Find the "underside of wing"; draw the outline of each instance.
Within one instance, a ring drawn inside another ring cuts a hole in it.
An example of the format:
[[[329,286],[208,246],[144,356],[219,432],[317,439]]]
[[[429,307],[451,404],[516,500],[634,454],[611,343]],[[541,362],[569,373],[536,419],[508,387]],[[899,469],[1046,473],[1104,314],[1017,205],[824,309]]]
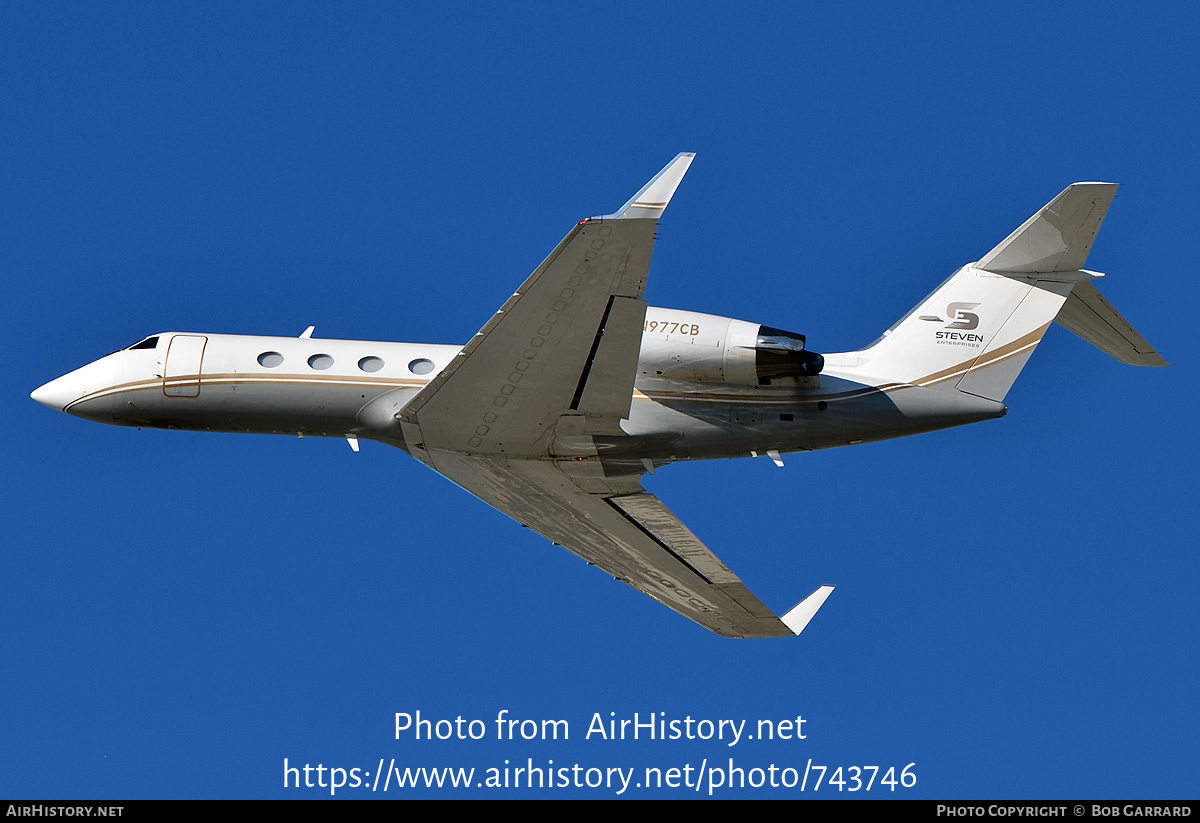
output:
[[[646,311],[644,294],[658,221],[693,157],[681,153],[614,214],[581,221],[452,361],[397,415],[410,453],[472,494],[621,580],[720,635],[736,638],[798,635],[833,588],[822,587],[781,618],[760,602],[680,520],[639,484],[644,465],[635,459],[630,466],[601,459],[597,440],[610,444],[626,436],[619,424],[629,416]]]
[[[581,221],[441,373],[414,398],[401,417],[406,440],[425,448],[536,458],[554,454],[556,431],[562,417],[575,418],[562,428],[573,436],[620,435],[619,421],[629,416],[646,308],[644,295],[658,219],[691,161],[691,154],[680,154],[617,213]]]
[[[781,618],[760,601],[658,498],[642,490],[637,474],[609,477],[610,493],[586,493],[570,475],[575,461],[521,460],[440,452],[434,454],[432,467],[460,486],[497,509],[620,580],[719,635],[736,638],[780,637],[798,635],[834,587],[824,585]],[[591,476],[589,485],[595,489],[598,478]]]

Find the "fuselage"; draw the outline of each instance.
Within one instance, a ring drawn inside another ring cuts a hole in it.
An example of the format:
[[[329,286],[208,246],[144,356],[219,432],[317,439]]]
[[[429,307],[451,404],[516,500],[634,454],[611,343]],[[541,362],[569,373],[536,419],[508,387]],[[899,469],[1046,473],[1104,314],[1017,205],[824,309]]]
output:
[[[892,438],[1002,416],[1004,404],[964,394],[903,385],[865,376],[858,353],[827,355],[820,376],[789,375],[777,355],[779,340],[760,324],[693,312],[651,308],[647,312],[629,418],[620,424],[627,437],[607,439],[607,454],[665,462],[812,450]],[[418,392],[459,354],[461,346],[178,332],[162,332],[47,383],[31,395],[39,402],[82,418],[124,426],[375,439],[407,450],[396,416]]]

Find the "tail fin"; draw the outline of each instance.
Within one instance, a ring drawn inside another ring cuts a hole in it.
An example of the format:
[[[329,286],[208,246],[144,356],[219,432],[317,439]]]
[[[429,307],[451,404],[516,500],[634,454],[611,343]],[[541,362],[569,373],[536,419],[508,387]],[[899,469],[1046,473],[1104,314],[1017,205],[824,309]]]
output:
[[[960,391],[1001,402],[1051,323],[1057,318],[1065,326],[1119,359],[1144,365],[1166,365],[1153,349],[1104,301],[1090,281],[1104,275],[1082,269],[1117,187],[1107,183],[1077,183],[1069,187],[976,263],[961,268],[863,353],[859,363],[862,372],[908,384]],[[1065,303],[1069,309],[1059,319]]]

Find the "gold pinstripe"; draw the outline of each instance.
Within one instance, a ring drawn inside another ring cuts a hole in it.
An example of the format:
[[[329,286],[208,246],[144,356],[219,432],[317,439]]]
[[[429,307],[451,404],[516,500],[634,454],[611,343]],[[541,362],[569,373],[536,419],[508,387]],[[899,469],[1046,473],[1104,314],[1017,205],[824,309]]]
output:
[[[326,375],[315,375],[307,376],[291,374],[261,375],[227,373],[208,375],[179,375],[169,379],[157,378],[134,381],[100,389],[89,393],[68,404],[64,412],[76,404],[117,394],[161,388],[165,385],[189,384],[199,381],[201,387],[225,385],[327,385],[364,388],[388,388],[423,387],[428,381],[400,378],[356,378],[352,376]],[[172,399],[189,400],[193,397],[181,397]]]
[[[999,364],[1035,347],[1050,326],[1046,324],[986,354],[924,376],[907,383],[890,382],[864,388],[800,398],[795,396],[758,398],[740,394],[634,390],[633,400],[679,400],[709,404],[733,404],[749,406],[795,406],[814,405],[819,402],[843,402],[879,393],[885,394],[911,387],[929,387],[960,377],[967,373]],[[259,375],[226,373],[209,375],[179,375],[169,379],[155,378],[124,383],[91,392],[67,405],[64,411],[80,403],[117,394],[199,382],[200,386],[247,385],[321,385],[364,388],[422,388],[429,382],[415,379],[378,377],[366,378],[338,375],[263,374]]]
[[[925,386],[937,384],[974,370],[991,366],[1008,359],[1036,345],[1044,335],[1051,323],[1046,324],[984,355],[914,380],[912,385]]]

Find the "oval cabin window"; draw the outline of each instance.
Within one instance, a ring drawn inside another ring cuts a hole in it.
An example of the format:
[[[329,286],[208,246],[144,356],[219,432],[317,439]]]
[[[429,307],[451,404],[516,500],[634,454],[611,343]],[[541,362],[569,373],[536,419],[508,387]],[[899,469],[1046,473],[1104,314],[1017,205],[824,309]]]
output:
[[[426,375],[433,371],[434,367],[434,363],[430,360],[425,358],[419,358],[410,362],[408,367],[411,372],[418,375]]]

